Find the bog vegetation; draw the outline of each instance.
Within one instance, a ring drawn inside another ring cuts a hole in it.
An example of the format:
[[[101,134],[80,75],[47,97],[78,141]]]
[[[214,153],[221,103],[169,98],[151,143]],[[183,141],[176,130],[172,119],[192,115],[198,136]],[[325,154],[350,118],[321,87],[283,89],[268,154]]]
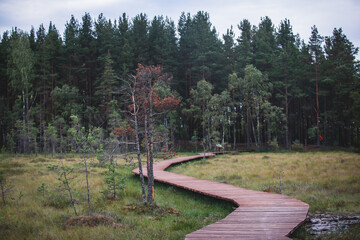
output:
[[[267,152],[265,153],[245,153],[230,155],[220,155],[215,158],[206,159],[194,162],[183,163],[170,169],[173,172],[198,178],[221,182],[249,189],[261,191],[278,193],[293,197],[309,204],[310,206],[309,215],[320,214],[330,214],[336,216],[360,216],[360,155],[355,153],[339,152],[301,152],[273,153]],[[311,235],[303,229],[297,230],[293,236],[296,239],[358,239],[360,231],[359,223],[348,230],[344,232],[340,231],[330,234],[327,233],[321,236]]]
[[[128,163],[123,159],[114,158],[115,165],[103,165],[95,158],[88,158],[89,169],[88,167],[91,202],[88,204],[88,195],[82,155],[55,157],[16,156],[0,154],[1,189],[6,189],[0,204],[0,230],[2,239],[127,239],[184,239],[185,235],[213,222],[223,218],[233,210],[233,205],[222,201],[218,201],[166,185],[156,184],[156,203],[145,205],[141,202],[142,196],[139,179],[130,172],[134,167],[133,163]],[[68,197],[71,190],[72,197]]]
[[[247,153],[231,155],[218,156],[215,158],[181,164],[180,166],[171,168],[173,172],[209,180],[223,182],[233,185],[250,189],[261,191],[275,192],[294,197],[309,204],[311,213],[320,212],[348,214],[349,215],[360,215],[360,193],[359,189],[360,179],[360,155],[355,153],[337,152],[295,152],[293,153]]]

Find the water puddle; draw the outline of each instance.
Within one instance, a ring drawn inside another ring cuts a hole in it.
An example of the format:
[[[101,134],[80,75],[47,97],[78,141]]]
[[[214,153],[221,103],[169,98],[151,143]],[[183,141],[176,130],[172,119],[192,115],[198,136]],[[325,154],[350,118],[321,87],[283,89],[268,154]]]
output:
[[[329,233],[333,233],[344,230],[348,229],[351,225],[355,224],[360,223],[360,216],[343,216],[327,214],[313,214],[309,216],[308,217],[305,224],[305,229],[309,234],[314,235],[320,235]]]

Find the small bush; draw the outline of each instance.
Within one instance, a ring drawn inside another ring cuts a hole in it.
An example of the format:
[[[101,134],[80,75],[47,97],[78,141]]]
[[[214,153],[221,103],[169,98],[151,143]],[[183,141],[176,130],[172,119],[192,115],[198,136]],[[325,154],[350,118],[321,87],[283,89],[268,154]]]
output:
[[[268,142],[270,148],[275,151],[278,151],[279,150],[279,146],[278,143],[277,138],[273,138],[270,142],[269,140],[269,144]]]
[[[291,149],[294,151],[303,151],[304,149],[303,143],[302,145],[299,140],[295,140],[291,146]]]
[[[67,207],[70,206],[70,202],[67,196],[61,192],[51,192],[48,196],[44,198],[43,203],[44,206],[48,206],[53,207],[58,209],[62,209]]]
[[[119,195],[119,193],[123,191],[125,187],[125,177],[120,175],[120,174],[117,170],[115,164],[108,164],[108,170],[104,173],[106,177],[104,179],[107,186],[107,188],[103,191],[101,191],[107,199],[116,199]]]

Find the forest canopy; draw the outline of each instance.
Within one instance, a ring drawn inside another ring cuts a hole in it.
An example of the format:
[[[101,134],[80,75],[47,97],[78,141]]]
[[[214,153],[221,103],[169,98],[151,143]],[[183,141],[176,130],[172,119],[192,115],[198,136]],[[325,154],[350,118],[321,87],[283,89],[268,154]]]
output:
[[[359,62],[356,58],[359,49],[352,44],[341,28],[334,28],[332,36],[323,36],[315,25],[310,29],[311,37],[305,40],[293,32],[290,20],[285,19],[275,25],[269,17],[263,17],[257,26],[253,25],[246,19],[240,20],[235,29],[231,26],[224,35],[220,36],[212,25],[209,14],[201,10],[194,15],[183,13],[176,23],[167,17],[157,16],[150,20],[144,12],[131,18],[124,13],[115,21],[109,20],[101,13],[95,20],[86,12],[80,21],[73,16],[66,22],[64,34],[60,33],[51,21],[46,29],[43,24],[28,33],[16,28],[3,33],[0,45],[0,146],[3,151],[22,153],[61,153],[73,150],[71,130],[74,126],[75,115],[86,132],[92,132],[99,139],[117,139],[128,146],[134,137],[134,125],[130,83],[140,74],[139,69],[156,69],[162,79],[153,79],[150,90],[145,90],[133,84],[138,95],[134,96],[139,108],[139,120],[141,124],[146,117],[149,101],[154,105],[153,132],[156,148],[168,151],[172,148],[183,150],[187,143],[203,146],[205,151],[228,145],[235,148],[240,144],[260,149],[269,146],[289,147],[294,143],[306,145],[311,144],[360,148],[360,83]],[[139,124],[140,137],[145,138],[146,126]]]

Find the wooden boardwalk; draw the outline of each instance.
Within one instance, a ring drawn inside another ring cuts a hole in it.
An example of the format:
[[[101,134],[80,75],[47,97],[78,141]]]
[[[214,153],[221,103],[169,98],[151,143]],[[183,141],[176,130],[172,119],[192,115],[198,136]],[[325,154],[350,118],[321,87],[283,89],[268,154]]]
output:
[[[186,235],[185,239],[274,239],[289,239],[287,236],[293,232],[305,219],[308,213],[309,205],[300,201],[284,195],[263,192],[246,189],[222,183],[199,179],[165,171],[163,171],[171,165],[196,159],[202,158],[204,154],[193,156],[181,157],[160,162],[154,163],[154,172],[155,180],[206,195],[235,203],[239,207],[233,212],[223,219],[194,232]],[[134,169],[132,173],[139,174],[138,169]],[[144,176],[146,176],[146,165],[144,168]],[[215,155],[207,153],[207,157]]]

